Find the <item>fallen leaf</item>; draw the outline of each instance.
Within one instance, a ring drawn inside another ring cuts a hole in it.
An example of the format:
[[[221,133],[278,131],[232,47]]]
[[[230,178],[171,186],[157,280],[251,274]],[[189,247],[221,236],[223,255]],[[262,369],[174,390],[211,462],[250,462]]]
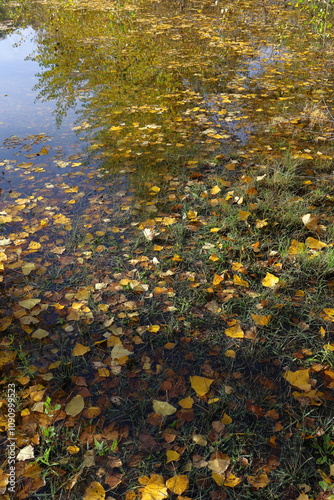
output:
[[[27,445],[29,446],[26,446],[20,450],[16,458],[17,461],[21,461],[30,460],[34,458],[34,449],[32,445]]]
[[[19,305],[24,308],[27,309],[31,309],[36,305],[41,302],[41,299],[36,299],[30,298],[32,299],[27,299],[20,301],[19,300]]]
[[[190,380],[191,386],[199,397],[203,396],[209,392],[212,382],[214,382],[214,379],[211,379],[199,376],[190,376]]]
[[[82,345],[83,344],[77,343],[76,343],[72,351],[72,356],[83,356],[83,355],[91,350],[90,347]]]
[[[266,315],[268,316],[262,315],[258,315],[250,313],[253,320],[257,326],[264,326],[268,325],[272,317],[271,315]]]
[[[84,408],[84,400],[82,396],[80,395],[75,395],[65,407],[65,410],[66,414],[74,417],[80,413]]]
[[[237,275],[234,275],[233,280],[234,284],[235,284],[240,286],[249,287],[249,283],[245,280],[244,280]]]
[[[308,237],[305,241],[305,244],[310,248],[313,250],[320,250],[323,248],[327,247],[327,244],[316,239],[312,237]]]
[[[145,485],[144,488],[140,488],[139,491],[141,495],[141,500],[163,500],[168,497],[167,486],[166,488],[164,480],[161,475],[153,474],[150,477],[144,476],[138,478],[138,482],[143,485]]]
[[[226,336],[234,338],[244,338],[244,333],[239,324],[235,325],[226,329],[225,330],[224,332]]]
[[[168,450],[166,453],[167,458],[166,463],[169,463],[173,461],[178,461],[181,455],[177,452],[173,450]]]
[[[241,481],[242,480],[234,475],[235,474],[230,473],[226,478],[224,482],[223,483],[224,486],[233,488],[238,485]]]
[[[168,416],[174,414],[177,410],[175,407],[170,404],[169,403],[157,400],[153,400],[153,408],[155,412],[156,413],[163,416]]]
[[[187,476],[185,475],[176,475],[166,481],[166,485],[169,490],[173,493],[177,495],[181,495],[184,491],[186,491],[189,485],[189,480]]]
[[[267,272],[265,277],[262,281],[263,286],[272,288],[275,287],[278,282],[279,282],[279,278],[272,274],[268,272]]]
[[[82,498],[85,500],[101,500],[105,499],[106,494],[105,490],[101,484],[95,481],[94,481],[86,488],[84,497]]]
[[[296,387],[301,390],[306,391],[306,392],[311,390],[311,385],[309,382],[309,368],[305,369],[301,369],[294,372],[292,371],[287,371],[283,374],[283,378],[285,378],[292,386]]]
[[[247,479],[248,481],[254,488],[259,489],[260,489],[268,485],[269,483],[270,482],[268,477],[267,474],[263,473],[255,476],[247,476]]]

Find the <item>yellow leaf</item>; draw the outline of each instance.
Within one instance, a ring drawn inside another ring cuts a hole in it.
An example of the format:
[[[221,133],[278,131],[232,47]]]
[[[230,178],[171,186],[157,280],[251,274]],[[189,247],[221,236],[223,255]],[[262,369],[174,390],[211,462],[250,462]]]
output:
[[[210,232],[216,233],[219,232],[221,228],[215,227],[213,228],[212,229],[211,227]]]
[[[192,408],[194,402],[193,398],[192,398],[188,396],[187,398],[181,399],[178,403],[181,407],[185,409],[189,409]]]
[[[256,325],[259,326],[264,326],[268,325],[272,317],[272,315],[266,315],[268,316],[262,315],[251,314],[252,318]]]
[[[56,224],[66,224],[70,222],[70,219],[62,214],[57,214],[53,217],[55,225]]]
[[[208,461],[208,467],[214,472],[220,475],[223,475],[229,466],[230,464],[230,458],[226,455],[222,453],[220,458],[216,458],[212,460]]]
[[[232,487],[232,488],[238,485],[241,481],[242,480],[234,475],[235,474],[230,473],[227,477],[223,484],[224,486],[228,487]]]
[[[42,339],[43,338],[47,337],[49,334],[49,332],[43,329],[39,328],[34,332],[32,334],[32,338]]]
[[[177,452],[173,450],[168,450],[166,453],[167,458],[166,463],[170,463],[170,462],[179,460],[179,459],[181,455]]]
[[[77,446],[71,446],[71,445],[67,447],[68,452],[73,455],[78,453],[80,450],[81,449]]]
[[[223,418],[221,420],[222,423],[226,425],[227,425],[233,422],[232,418],[225,413],[224,412]]]
[[[301,402],[304,406],[308,404],[314,406],[320,406],[322,403],[323,392],[322,392],[315,390],[311,390],[307,392],[303,392],[293,391],[292,394],[293,397]]]
[[[218,194],[221,190],[219,186],[217,185],[216,185],[210,190],[212,191],[210,191],[212,195],[214,195]]]
[[[244,280],[237,275],[234,275],[233,279],[234,283],[235,284],[240,286],[249,287],[249,283],[245,280]]]
[[[302,220],[307,229],[316,231],[319,227],[318,222],[319,217],[311,214],[312,213],[309,213],[302,216]]]
[[[205,436],[203,435],[198,435],[194,434],[192,437],[192,439],[194,443],[199,445],[200,446],[206,446],[207,444],[207,440]]]
[[[215,262],[221,259],[215,254],[213,254],[209,257],[209,261],[210,260],[214,262]]]
[[[291,371],[287,371],[283,374],[283,378],[285,378],[292,386],[296,387],[301,390],[306,391],[306,392],[311,390],[311,385],[309,382],[309,368],[305,369],[303,369],[295,371],[296,372]]]
[[[83,344],[78,343],[77,342],[72,351],[72,356],[81,356],[90,351],[91,350],[90,347],[82,345]]]
[[[104,500],[106,495],[105,489],[103,487],[100,483],[94,481],[86,488],[85,493],[83,500]]]
[[[151,190],[153,193],[157,193],[160,192],[161,188],[157,186],[153,186],[152,185]]]
[[[325,312],[326,316],[324,319],[327,321],[334,321],[334,308],[326,308],[322,310]]]
[[[12,318],[10,317],[6,317],[1,320],[0,328],[0,332],[2,332],[6,330],[11,324],[12,322]]]
[[[172,225],[178,222],[177,221],[175,218],[169,217],[163,217],[161,221],[162,224],[167,226]]]
[[[183,492],[187,490],[189,484],[189,480],[187,476],[185,475],[177,475],[167,480],[166,483],[167,488],[173,493],[177,495],[181,495]]]
[[[199,376],[190,376],[190,380],[191,386],[194,390],[198,396],[203,396],[209,392],[212,382],[214,382],[214,379],[211,379]]]
[[[196,218],[198,214],[197,211],[191,211],[191,210],[187,212],[187,215],[188,219],[194,219]]]
[[[32,270],[36,269],[36,265],[33,263],[25,263],[22,267],[22,271],[24,275],[28,275],[30,274]]]
[[[215,482],[218,486],[222,486],[224,484],[225,476],[226,475],[221,475],[215,472],[213,472],[212,475],[212,477]]]
[[[227,357],[235,359],[236,357],[236,352],[233,350],[226,350],[224,354]]]
[[[41,299],[36,299],[30,298],[32,299],[26,299],[22,301],[19,302],[19,305],[24,308],[27,309],[31,309],[40,302],[41,302]]]
[[[264,487],[268,485],[269,483],[270,482],[268,477],[267,474],[263,473],[256,476],[248,476],[247,479],[248,481],[254,488],[259,489]]]
[[[160,326],[158,325],[152,325],[148,327],[147,330],[147,331],[151,333],[155,333],[159,331],[160,330]]]
[[[139,483],[145,485],[144,488],[140,488],[139,491],[141,495],[141,500],[163,500],[168,497],[167,487],[165,486],[163,477],[161,475],[153,474],[149,477],[145,476],[138,478]]]
[[[266,226],[267,225],[268,225],[267,221],[266,223],[267,219],[263,220],[258,220],[257,218],[256,223],[257,224],[255,224],[257,228],[262,228]]]
[[[213,279],[212,284],[215,286],[219,285],[223,280],[223,277],[219,275],[215,274],[214,275]]]
[[[74,417],[79,414],[83,410],[84,406],[84,400],[82,396],[80,395],[75,395],[65,407],[65,412],[66,414]]]
[[[41,248],[41,244],[40,243],[35,241],[32,241],[29,243],[28,250],[36,251],[40,249]]]
[[[235,325],[235,326],[227,328],[224,332],[228,337],[237,338],[244,338],[244,333],[239,324]]]
[[[268,272],[267,272],[265,277],[262,281],[263,286],[272,288],[275,287],[278,282],[279,282],[279,278],[272,274]]]
[[[306,245],[310,248],[314,250],[320,250],[323,248],[327,247],[327,244],[316,239],[311,237],[308,237],[305,242]]]
[[[238,219],[244,221],[248,220],[247,219],[251,214],[250,212],[244,211],[239,211],[238,214]]]
[[[288,252],[290,255],[294,255],[302,253],[305,251],[305,244],[296,240],[293,239],[288,250]]]
[[[166,416],[174,414],[177,410],[175,407],[170,404],[169,403],[158,400],[153,400],[153,408],[155,412],[156,413],[163,416]]]

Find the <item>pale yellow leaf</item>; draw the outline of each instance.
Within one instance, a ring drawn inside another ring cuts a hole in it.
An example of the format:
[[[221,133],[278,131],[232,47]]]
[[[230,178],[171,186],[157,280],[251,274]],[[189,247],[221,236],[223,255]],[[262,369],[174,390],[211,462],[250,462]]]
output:
[[[155,412],[156,413],[163,416],[168,416],[174,414],[177,410],[175,407],[170,404],[169,403],[158,400],[153,400],[153,408]]]
[[[84,400],[82,396],[80,395],[75,395],[65,407],[65,412],[66,414],[74,417],[80,413],[84,408]]]
[[[169,490],[173,493],[177,495],[181,495],[183,492],[187,490],[189,484],[189,480],[187,476],[185,475],[176,475],[166,481],[166,485]]]
[[[104,500],[106,497],[106,492],[102,485],[98,482],[94,481],[86,488],[83,500]]]
[[[289,382],[292,386],[296,387],[301,390],[306,392],[311,390],[311,385],[309,382],[309,377],[310,379],[309,372],[309,368],[305,369],[301,369],[294,372],[292,371],[287,371],[283,374],[283,378]]]

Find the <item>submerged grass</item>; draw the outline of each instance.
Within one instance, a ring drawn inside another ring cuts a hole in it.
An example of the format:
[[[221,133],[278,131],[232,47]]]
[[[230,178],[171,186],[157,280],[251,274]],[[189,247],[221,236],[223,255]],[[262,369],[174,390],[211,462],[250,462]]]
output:
[[[83,262],[77,271],[67,260],[60,270],[53,264],[39,276],[27,277],[25,286],[40,290],[44,297],[56,296],[57,319],[53,322],[51,341],[19,341],[13,335],[8,342],[17,355],[14,368],[9,369],[5,382],[21,380],[21,409],[28,412],[18,423],[21,434],[34,444],[36,471],[41,483],[31,480],[32,498],[83,498],[87,485],[93,481],[101,483],[113,498],[140,499],[138,477],[157,475],[165,478],[175,475],[189,476],[189,488],[183,493],[192,499],[289,499],[306,498],[329,499],[334,494],[331,477],[334,460],[332,407],[333,329],[330,310],[333,304],[334,257],[333,246],[333,201],[329,186],[307,181],[304,166],[287,157],[279,162],[249,167],[232,182],[212,172],[196,175],[185,168],[183,173],[162,180],[163,189],[154,198],[156,212],[137,211],[138,221],[130,238],[124,233],[101,232],[90,237],[78,223],[64,242],[64,247]],[[312,391],[301,391],[284,380],[284,372],[310,369]],[[71,397],[79,393],[85,397],[86,407],[81,417],[69,417],[64,409]],[[190,388],[189,377],[196,375],[214,380],[208,395],[200,397]],[[207,466],[220,452],[228,455],[230,462],[227,472],[212,477],[213,469]],[[175,414],[164,417],[153,412],[152,400],[166,401],[177,409]],[[72,320],[63,311],[74,300],[88,306],[88,312]],[[113,365],[110,353],[117,344],[133,351],[119,366]],[[226,329],[237,324],[242,328],[244,338],[227,336]],[[279,278],[278,285],[266,287],[261,283],[267,272]],[[37,399],[31,399],[31,383],[44,393],[39,396],[43,404],[36,410]],[[73,347],[79,343],[91,348],[84,356],[73,356]],[[177,451],[180,459],[168,463],[165,456],[168,450]],[[184,408],[178,403],[190,395],[193,407]],[[314,225],[306,226],[301,217],[309,212]],[[20,476],[20,488],[27,487],[29,474]],[[29,431],[29,415],[33,415],[36,422],[33,432]],[[232,475],[241,480],[229,485],[226,478]],[[327,243],[317,248],[313,240]],[[262,325],[257,316],[268,318]]]

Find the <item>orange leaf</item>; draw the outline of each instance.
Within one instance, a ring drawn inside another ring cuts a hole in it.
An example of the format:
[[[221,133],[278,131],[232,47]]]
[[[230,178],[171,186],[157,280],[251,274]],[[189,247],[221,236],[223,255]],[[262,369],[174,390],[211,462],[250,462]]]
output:
[[[255,476],[248,476],[247,479],[248,481],[254,488],[259,489],[264,487],[268,485],[269,483],[269,479],[267,475],[268,474],[263,473]]]

